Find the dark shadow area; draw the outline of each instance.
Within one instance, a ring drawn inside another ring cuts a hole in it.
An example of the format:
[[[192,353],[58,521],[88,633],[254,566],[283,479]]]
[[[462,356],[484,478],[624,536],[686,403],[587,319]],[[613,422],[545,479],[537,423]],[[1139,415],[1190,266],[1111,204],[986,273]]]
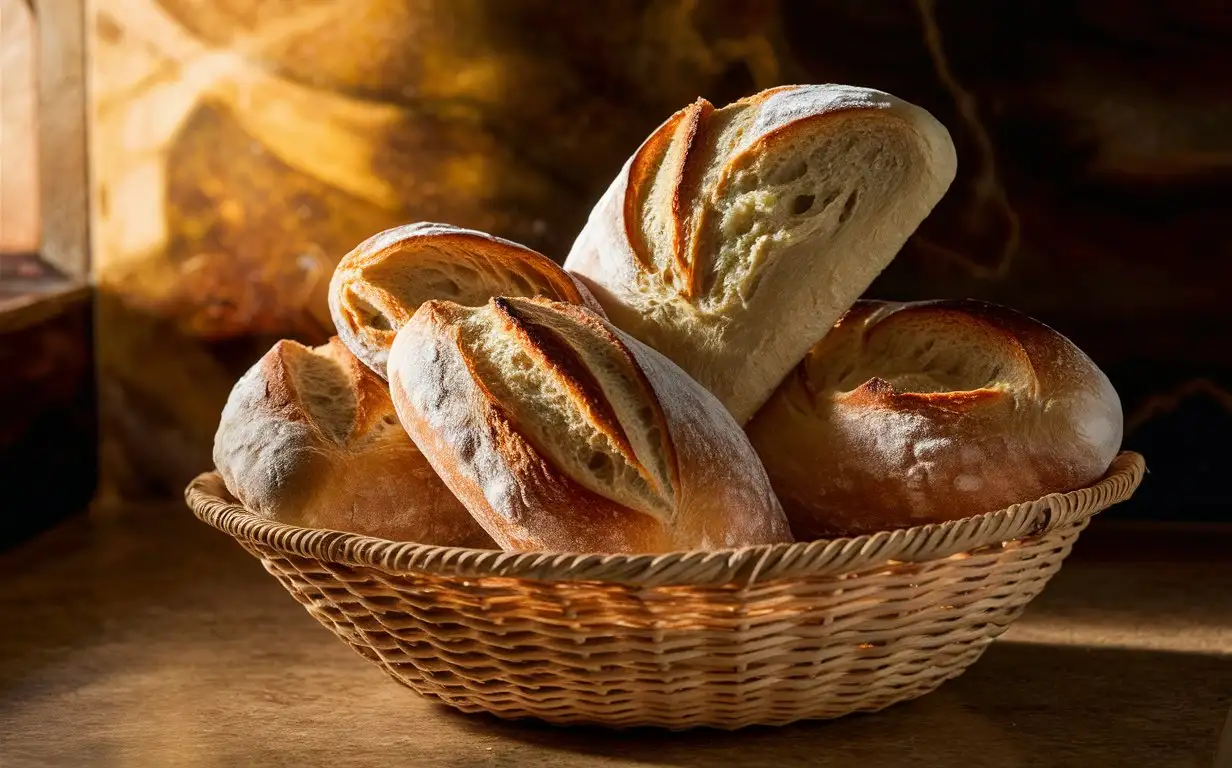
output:
[[[0,284],[0,487],[5,491],[0,506],[0,550],[12,546],[84,509],[94,494],[97,479],[98,439],[93,348],[93,306],[89,288],[49,278],[34,280],[9,280]]]

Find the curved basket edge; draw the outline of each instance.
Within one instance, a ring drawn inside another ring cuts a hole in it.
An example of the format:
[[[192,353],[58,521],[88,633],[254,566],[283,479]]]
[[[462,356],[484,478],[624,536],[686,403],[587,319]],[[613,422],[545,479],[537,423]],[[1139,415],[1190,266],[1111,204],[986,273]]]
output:
[[[837,539],[709,551],[690,551],[655,554],[591,554],[481,550],[391,541],[338,531],[306,528],[265,520],[232,502],[217,472],[202,473],[185,490],[185,500],[198,518],[238,540],[279,552],[350,566],[374,568],[393,573],[421,572],[462,577],[501,577],[548,581],[600,581],[638,586],[751,584],[806,573],[814,576],[852,573],[892,561],[915,562],[940,559],[983,547],[1046,533],[1060,526],[1078,523],[1133,495],[1146,470],[1143,456],[1127,450],[1116,457],[1105,476],[1093,485],[1066,493],[1056,493],[997,511],[953,521]]]

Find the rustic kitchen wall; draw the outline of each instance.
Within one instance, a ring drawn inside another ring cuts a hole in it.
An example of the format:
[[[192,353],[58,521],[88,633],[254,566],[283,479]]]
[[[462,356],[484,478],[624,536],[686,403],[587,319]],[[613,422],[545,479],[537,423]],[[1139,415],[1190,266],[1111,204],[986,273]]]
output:
[[[1219,2],[1172,4],[1094,0],[1066,3],[858,2],[646,0],[484,2],[480,0],[95,0],[92,16],[92,150],[105,476],[110,494],[176,494],[190,475],[207,467],[216,417],[232,382],[271,342],[282,335],[319,342],[330,332],[323,294],[332,265],[357,242],[379,229],[412,220],[441,220],[492,231],[562,259],[592,205],[629,153],[668,114],[700,95],[720,104],[779,83],[833,81],[876,86],[925,106],[949,126],[958,147],[960,173],[947,198],[869,294],[886,298],[973,296],[1017,306],[1068,333],[1108,371],[1126,401],[1130,446],[1144,451],[1153,470],[1136,509],[1209,517],[1228,499],[1215,471],[1232,457],[1232,343],[1229,339],[1232,267],[1224,226],[1232,187],[1232,20]]]
[[[35,252],[38,247],[37,125],[35,115],[37,91],[35,85],[36,62],[35,29],[32,9],[21,0],[0,0],[0,79],[0,210],[0,260],[6,254]],[[0,276],[7,271],[0,267]]]

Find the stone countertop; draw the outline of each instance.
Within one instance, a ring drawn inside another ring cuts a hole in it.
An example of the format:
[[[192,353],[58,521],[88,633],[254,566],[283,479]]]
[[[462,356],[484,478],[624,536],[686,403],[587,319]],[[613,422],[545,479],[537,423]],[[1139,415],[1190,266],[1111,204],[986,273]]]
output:
[[[751,766],[1187,766],[1210,767],[1232,702],[1232,530],[1135,526],[1096,520],[1049,588],[970,671],[926,697],[875,714],[776,728],[678,733],[567,728],[454,713],[396,685],[319,627],[241,547],[197,521],[178,503],[94,510],[0,558],[0,757],[0,766],[180,767],[249,766]]]

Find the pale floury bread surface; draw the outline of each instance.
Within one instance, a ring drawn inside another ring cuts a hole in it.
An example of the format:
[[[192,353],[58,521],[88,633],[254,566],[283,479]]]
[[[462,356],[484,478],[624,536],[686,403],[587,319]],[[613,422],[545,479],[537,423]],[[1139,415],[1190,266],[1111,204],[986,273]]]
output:
[[[551,260],[528,247],[484,233],[444,224],[418,223],[389,229],[364,241],[343,258],[334,271],[329,290],[329,308],[339,337],[356,356],[383,378],[388,350],[398,329],[407,322],[421,303],[435,298],[470,306],[483,305],[491,296],[541,296],[560,301],[583,304],[602,312],[586,289]]]
[[[222,413],[213,451],[215,464],[229,491],[249,510],[268,519],[306,527],[338,530],[396,540],[440,545],[494,548],[494,543],[445,486],[399,424],[385,384],[350,354],[336,337],[327,344],[313,349],[292,341],[280,341],[237,382]]]
[[[481,308],[464,307],[448,302],[426,302],[397,336],[389,357],[389,386],[402,423],[446,483],[502,548],[521,551],[636,552],[723,548],[790,541],[788,527],[764,471],[744,433],[717,400],[670,361],[579,306],[521,298],[495,298]]]
[[[800,540],[891,529],[966,517],[1089,485],[1104,475],[1119,449],[1124,429],[1120,399],[1106,376],[1081,350],[1058,332],[1013,310],[973,301],[901,303],[861,301],[810,352],[746,427]]]
[[[592,212],[564,267],[583,279],[617,326],[668,356],[719,397],[738,422],[745,423],[791,369],[879,274],[946,191],[955,174],[955,151],[947,130],[925,110],[878,91],[837,84],[776,87],[718,110],[703,99],[670,117],[632,156]]]

